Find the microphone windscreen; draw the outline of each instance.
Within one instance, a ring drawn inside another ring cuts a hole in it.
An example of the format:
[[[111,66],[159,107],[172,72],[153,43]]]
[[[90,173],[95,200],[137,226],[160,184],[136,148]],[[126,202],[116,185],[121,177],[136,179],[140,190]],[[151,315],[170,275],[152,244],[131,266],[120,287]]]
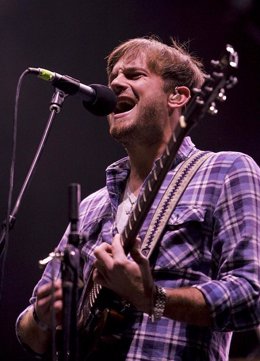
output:
[[[93,104],[83,100],[83,104],[86,109],[95,115],[100,116],[104,116],[110,114],[115,108],[117,102],[117,98],[114,92],[108,87],[103,85],[97,84],[88,85],[95,90],[96,94],[96,99]]]

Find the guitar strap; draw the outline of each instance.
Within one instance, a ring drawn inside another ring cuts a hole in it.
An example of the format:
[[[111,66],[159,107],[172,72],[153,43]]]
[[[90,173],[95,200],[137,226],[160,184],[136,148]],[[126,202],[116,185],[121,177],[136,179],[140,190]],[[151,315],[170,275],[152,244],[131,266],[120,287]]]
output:
[[[142,253],[148,258],[150,258],[152,253],[160,239],[164,229],[166,225],[180,198],[184,192],[189,183],[199,168],[209,157],[213,153],[209,152],[197,151],[190,157],[186,159],[180,167],[177,172],[173,177],[161,199],[158,206],[155,211],[144,239],[141,248]]]

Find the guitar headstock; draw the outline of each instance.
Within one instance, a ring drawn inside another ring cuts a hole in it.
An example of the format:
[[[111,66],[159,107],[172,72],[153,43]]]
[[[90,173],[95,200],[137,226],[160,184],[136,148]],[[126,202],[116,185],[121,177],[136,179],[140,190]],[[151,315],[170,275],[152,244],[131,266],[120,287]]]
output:
[[[214,115],[218,113],[217,102],[222,102],[226,100],[226,89],[232,88],[238,81],[236,76],[238,65],[238,55],[232,46],[228,44],[225,52],[219,60],[212,60],[211,63],[213,69],[211,73],[207,75],[201,88],[196,88],[192,89],[192,98],[186,109],[182,116],[182,123],[191,126],[195,124],[208,113]]]

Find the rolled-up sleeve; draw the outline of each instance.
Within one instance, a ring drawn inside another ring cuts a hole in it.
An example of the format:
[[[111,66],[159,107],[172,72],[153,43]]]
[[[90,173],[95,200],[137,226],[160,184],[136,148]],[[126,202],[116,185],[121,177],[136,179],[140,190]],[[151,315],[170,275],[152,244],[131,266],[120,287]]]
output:
[[[212,249],[212,259],[216,265],[217,273],[215,279],[196,286],[202,292],[211,311],[214,329],[218,331],[241,330],[252,328],[260,323],[260,248],[259,244],[260,240],[260,173],[259,168],[251,158],[241,154],[234,161],[226,175],[219,198],[214,211],[214,227]]]

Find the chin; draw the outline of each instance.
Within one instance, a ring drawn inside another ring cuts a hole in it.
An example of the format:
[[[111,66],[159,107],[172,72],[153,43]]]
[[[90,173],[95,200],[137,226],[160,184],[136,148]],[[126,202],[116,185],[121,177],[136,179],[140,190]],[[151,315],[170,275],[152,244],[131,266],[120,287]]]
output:
[[[136,127],[126,126],[121,126],[113,124],[114,125],[110,125],[110,130],[109,128],[110,134],[113,138],[124,146],[130,143],[132,143],[132,140],[136,137],[134,136],[135,132],[134,130],[135,128]]]

